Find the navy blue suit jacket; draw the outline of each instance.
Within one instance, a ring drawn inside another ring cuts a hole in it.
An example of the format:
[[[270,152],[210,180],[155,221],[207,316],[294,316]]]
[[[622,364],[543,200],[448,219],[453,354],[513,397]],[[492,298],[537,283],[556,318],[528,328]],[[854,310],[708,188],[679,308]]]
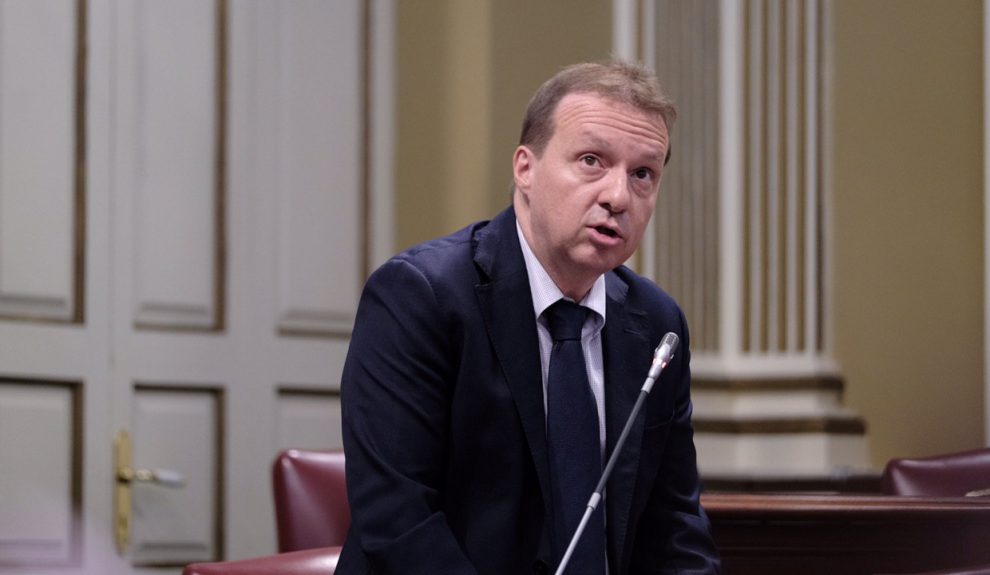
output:
[[[338,575],[377,573],[511,575],[552,571],[550,524],[547,450],[541,370],[532,298],[511,207],[489,222],[482,222],[397,255],[372,274],[362,294],[342,379],[343,426],[352,527],[337,568]],[[649,573],[716,573],[719,565],[706,518],[699,504],[699,486],[690,421],[688,332],[684,317],[674,301],[651,282],[622,267],[606,274],[607,308],[603,339],[606,405],[606,451],[610,454],[642,386],[654,349],[665,332],[673,331],[682,338],[679,352],[655,385],[627,440],[607,487],[605,501],[610,575]]]

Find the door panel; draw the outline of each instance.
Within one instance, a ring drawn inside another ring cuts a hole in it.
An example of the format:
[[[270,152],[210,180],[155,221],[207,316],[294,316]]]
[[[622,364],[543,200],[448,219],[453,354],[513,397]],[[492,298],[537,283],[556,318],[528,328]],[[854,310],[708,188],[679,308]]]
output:
[[[82,415],[78,384],[74,382],[0,379],[0,471],[0,548],[0,565],[40,564],[71,565],[78,562],[81,542],[79,529],[73,511],[79,508],[81,501],[80,457],[82,452],[80,429]]]
[[[294,2],[276,6],[263,37],[273,54],[272,87],[273,145],[269,152],[276,214],[278,328],[282,333],[347,334],[353,321],[353,306],[360,285],[363,257],[362,195],[362,167],[365,160],[362,145],[362,50],[361,3],[353,0],[330,2]]]
[[[219,533],[223,515],[223,500],[220,489],[223,475],[222,442],[222,395],[217,389],[142,384],[135,387],[133,394],[132,415],[134,467],[161,475],[161,481],[141,481],[133,484],[132,558],[136,565],[181,565],[193,560],[208,560],[221,556]]]
[[[70,0],[36,2],[22,1],[0,2],[0,168],[0,317],[71,321],[75,319],[81,282],[75,282],[75,256],[79,251],[74,217],[81,206],[77,201],[76,171],[81,161],[76,149],[78,101],[76,68],[82,40],[77,24],[77,2]]]
[[[223,215],[222,209],[223,129],[223,78],[226,46],[223,42],[224,1],[187,0],[163,2],[142,0],[119,4],[118,33],[118,160],[116,164],[118,199],[124,204],[119,222],[130,249],[124,257],[132,275],[133,323],[146,328],[218,329],[222,323],[220,303],[223,294],[222,243]]]
[[[342,429],[340,414],[340,397],[338,392],[289,388],[279,388],[277,404],[278,408],[278,444],[280,449],[294,448],[305,449],[316,449],[343,448]]]

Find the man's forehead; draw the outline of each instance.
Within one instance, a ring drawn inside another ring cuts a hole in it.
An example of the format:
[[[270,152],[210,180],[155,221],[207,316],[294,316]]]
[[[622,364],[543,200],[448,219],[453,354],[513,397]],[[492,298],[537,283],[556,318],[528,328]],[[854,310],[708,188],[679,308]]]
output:
[[[584,106],[595,106],[613,110],[626,114],[633,114],[649,119],[654,122],[661,124],[665,123],[662,115],[658,112],[639,106],[628,100],[614,96],[592,92],[572,92],[563,96],[556,107],[556,111],[571,109]]]
[[[553,114],[556,125],[577,122],[616,122],[620,125],[628,125],[633,129],[654,134],[660,139],[667,141],[668,132],[665,121],[661,114],[643,109],[625,101],[593,93],[571,93],[562,98]]]
[[[610,147],[614,145],[606,135],[609,129],[616,130],[630,135],[641,141],[644,146],[654,148],[662,163],[669,147],[669,138],[667,128],[662,116],[646,111],[627,103],[595,94],[569,94],[560,103],[555,113],[555,135],[562,129],[569,134],[567,138],[602,147]]]

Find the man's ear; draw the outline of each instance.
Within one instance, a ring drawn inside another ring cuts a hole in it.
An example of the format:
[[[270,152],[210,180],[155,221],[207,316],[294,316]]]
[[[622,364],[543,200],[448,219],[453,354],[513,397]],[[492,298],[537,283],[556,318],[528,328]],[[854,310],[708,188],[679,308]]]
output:
[[[535,157],[531,149],[523,145],[517,147],[513,156],[513,167],[515,187],[523,193],[527,193],[531,185],[532,168],[534,163]]]

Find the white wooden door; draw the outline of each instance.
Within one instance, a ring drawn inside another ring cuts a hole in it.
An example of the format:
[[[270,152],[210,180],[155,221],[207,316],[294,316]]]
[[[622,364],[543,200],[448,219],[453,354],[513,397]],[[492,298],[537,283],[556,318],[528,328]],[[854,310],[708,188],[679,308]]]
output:
[[[339,377],[359,289],[370,265],[388,252],[388,123],[390,1],[63,0],[0,0],[0,573],[176,573],[189,561],[247,557],[275,552],[269,466],[278,450],[287,447],[339,447]],[[157,470],[167,482],[122,481],[113,443],[125,435],[132,446],[128,470]],[[129,493],[129,513],[116,501],[119,493]]]
[[[108,150],[105,111],[92,104],[102,91],[91,84],[102,76],[104,97],[107,71],[94,66],[92,78],[81,68],[87,32],[82,3],[70,0],[37,2],[3,0],[0,4],[0,357],[0,571],[5,572],[109,572],[111,508],[110,411],[109,230],[108,193],[105,168]],[[104,169],[88,169],[102,161]]]

